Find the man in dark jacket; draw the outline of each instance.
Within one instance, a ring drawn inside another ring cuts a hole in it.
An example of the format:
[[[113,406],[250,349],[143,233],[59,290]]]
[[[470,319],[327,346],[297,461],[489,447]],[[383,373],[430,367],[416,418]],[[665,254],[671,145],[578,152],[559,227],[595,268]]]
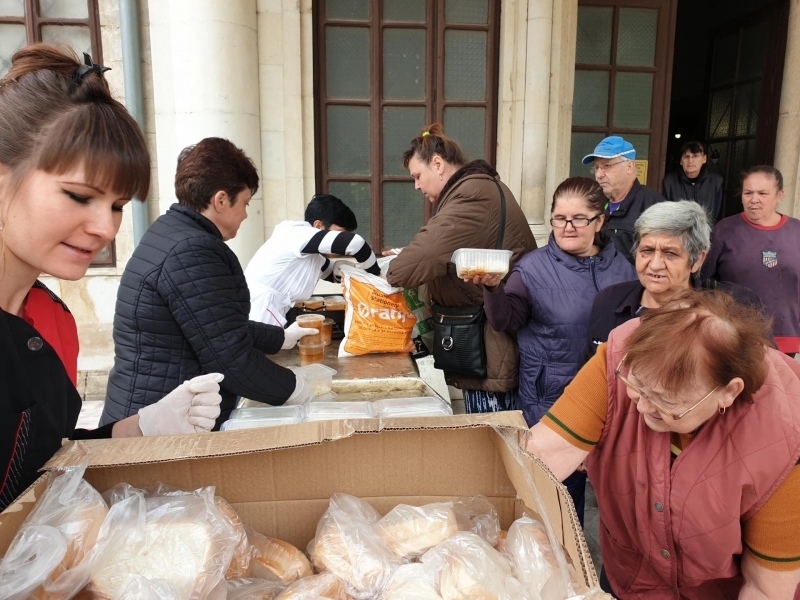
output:
[[[119,288],[114,322],[115,362],[111,371],[101,425],[127,417],[160,399],[184,381],[205,373],[218,372],[225,375],[220,391],[222,399],[217,427],[227,419],[239,395],[273,405],[302,402],[313,397],[309,383],[264,357],[294,345],[302,332],[249,321],[250,295],[238,258],[224,242],[234,237],[247,215],[247,204],[259,185],[256,170],[248,156],[225,139],[209,138],[181,152],[174,184],[178,201],[148,229],[127,264]]]
[[[634,224],[640,215],[649,207],[665,199],[658,193],[641,185],[637,178],[635,161],[636,151],[631,143],[618,136],[610,136],[601,141],[592,153],[583,158],[582,162],[586,165],[593,163],[591,170],[608,199],[606,211],[607,232],[618,249],[632,265],[635,261],[631,250],[633,242]]]
[[[695,141],[685,143],[681,149],[680,168],[667,174],[664,179],[662,192],[665,198],[670,201],[687,200],[694,201],[703,206],[710,218],[712,227],[721,217],[723,198],[723,177],[717,173],[710,172],[706,166],[707,160],[706,150],[703,144]]]

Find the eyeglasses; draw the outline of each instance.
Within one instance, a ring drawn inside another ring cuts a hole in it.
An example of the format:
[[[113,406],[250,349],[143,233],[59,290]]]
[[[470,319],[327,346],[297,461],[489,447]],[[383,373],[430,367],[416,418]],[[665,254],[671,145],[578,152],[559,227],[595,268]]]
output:
[[[617,162],[598,166],[594,166],[589,169],[589,172],[594,176],[598,171],[606,173],[613,167],[628,161],[624,159]]]
[[[627,378],[621,374],[621,368],[627,357],[626,353],[615,370],[615,376],[629,388],[648,401],[659,413],[670,416],[674,420],[679,420],[692,411],[709,398],[712,394],[718,390],[720,386],[716,386],[713,390],[696,403],[686,410],[678,414],[672,412],[661,406],[643,391],[640,387],[633,383]]]
[[[573,227],[577,229],[587,227],[592,222],[599,218],[599,214],[591,218],[577,218],[571,219],[555,218],[551,218],[549,222],[554,228],[565,228],[567,224],[572,224]]]

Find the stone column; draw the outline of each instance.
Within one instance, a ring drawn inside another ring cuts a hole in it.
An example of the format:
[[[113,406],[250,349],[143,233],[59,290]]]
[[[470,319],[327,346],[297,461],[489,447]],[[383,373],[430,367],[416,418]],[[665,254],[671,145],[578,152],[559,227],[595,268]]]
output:
[[[549,214],[552,196],[558,185],[569,176],[570,162],[571,134],[577,36],[578,0],[554,1],[551,64],[551,79],[549,103],[547,158],[544,211],[545,209],[545,223],[549,223]]]
[[[159,171],[159,203],[162,214],[174,200],[174,177],[176,160],[181,149],[206,137],[216,136],[226,138],[244,150],[257,166],[262,165],[260,130],[256,0],[163,0],[149,3],[153,60],[153,76],[157,137],[156,141]],[[264,240],[263,196],[261,188],[251,201],[247,219],[230,245],[244,266]]]
[[[784,198],[779,206],[778,210],[791,216],[800,217],[800,0],[791,0],[788,29],[788,34],[778,122],[775,155],[775,165],[784,175],[785,192]]]
[[[529,0],[527,20],[527,49],[524,122],[523,129],[524,135],[522,165],[522,186],[520,202],[536,237],[540,241],[547,232],[545,213],[546,176],[548,152],[549,108],[551,93],[551,64],[553,21],[553,5],[560,0]]]
[[[258,65],[261,84],[261,118],[260,123],[264,188],[264,228],[267,239],[281,220],[303,220],[306,202],[313,196],[315,183],[313,70],[313,32],[311,0],[299,2],[283,2],[279,0],[258,0]]]

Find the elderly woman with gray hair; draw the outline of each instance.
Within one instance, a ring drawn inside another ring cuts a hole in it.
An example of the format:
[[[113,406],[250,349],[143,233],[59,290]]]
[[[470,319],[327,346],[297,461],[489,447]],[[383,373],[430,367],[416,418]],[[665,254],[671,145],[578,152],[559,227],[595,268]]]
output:
[[[700,279],[698,274],[710,248],[711,224],[703,207],[691,200],[656,204],[647,209],[636,221],[632,248],[638,280],[612,285],[600,291],[594,299],[588,330],[588,343],[583,362],[593,356],[598,345],[607,341],[611,331],[626,322],[641,315],[646,309],[660,308],[678,294],[690,289],[717,289],[728,293],[740,304],[750,305],[763,311],[763,305],[758,296],[747,288],[735,284]]]

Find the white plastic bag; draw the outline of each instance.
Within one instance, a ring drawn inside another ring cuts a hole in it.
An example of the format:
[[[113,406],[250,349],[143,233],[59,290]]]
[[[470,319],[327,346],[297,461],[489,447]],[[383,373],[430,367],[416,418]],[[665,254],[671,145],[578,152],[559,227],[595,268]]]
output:
[[[248,528],[247,535],[250,546],[251,559],[248,575],[256,579],[279,582],[285,585],[290,584],[304,577],[311,576],[313,572],[309,561],[300,550],[284,541],[270,538]]]
[[[350,600],[340,580],[329,572],[301,579],[290,586],[275,599],[277,600]]]
[[[563,591],[565,583],[561,581],[555,556],[552,550],[545,527],[539,522],[529,517],[522,517],[513,523],[509,530],[504,546],[504,553],[512,564],[515,575],[522,585],[529,597],[551,600],[563,600]]]
[[[459,531],[458,525],[452,502],[430,504],[419,507],[401,504],[385,515],[375,526],[376,531],[398,558],[408,560],[419,557],[431,548],[443,542]]]
[[[491,546],[495,546],[498,542],[501,529],[497,513],[494,507],[486,497],[481,495],[470,497],[464,497],[454,503],[453,507],[459,526],[459,531],[469,531],[479,536]]]
[[[394,572],[383,593],[380,600],[442,600],[438,593],[436,581],[436,574],[433,573],[421,563],[412,563],[401,566]]]
[[[237,533],[215,505],[214,488],[205,488],[192,492],[182,492],[163,488],[158,490],[162,495],[146,493],[146,516],[143,532],[136,538],[138,542],[127,545],[101,570],[93,574],[87,590],[100,597],[112,597],[120,590],[129,574],[137,574],[149,579],[163,579],[174,587],[180,600],[203,600],[209,597],[224,584],[224,576],[230,564],[238,538]],[[127,493],[138,495],[142,492],[128,486],[118,486],[109,492],[108,496],[117,500]]]
[[[109,510],[101,495],[83,479],[86,464],[67,470],[52,480],[30,514],[23,523],[0,566],[0,597],[16,599],[42,595],[54,600],[71,598],[88,582],[91,564],[103,548],[94,549]]]
[[[215,505],[231,527],[236,538],[236,542],[233,549],[233,555],[229,566],[225,574],[225,579],[230,580],[242,578],[247,576],[249,569],[251,557],[251,547],[245,527],[239,516],[227,501],[217,495],[215,498]]]
[[[112,600],[179,600],[179,597],[174,587],[168,582],[162,579],[147,579],[141,575],[129,574],[126,578]]]
[[[342,581],[348,594],[360,600],[369,600],[378,597],[400,562],[372,527],[381,516],[367,502],[345,494],[336,494],[331,498],[329,508],[318,523],[315,539],[310,542],[308,550],[316,570],[330,572]]]
[[[460,532],[422,556],[422,563],[433,572],[438,572],[438,585],[439,593],[443,600],[464,600],[474,598],[489,600],[506,600],[517,596],[518,586],[513,578],[511,566],[503,556],[479,536],[469,532]]]
[[[279,582],[265,580],[252,578],[246,578],[229,581],[228,588],[227,600],[274,600],[284,591],[286,586]]]

